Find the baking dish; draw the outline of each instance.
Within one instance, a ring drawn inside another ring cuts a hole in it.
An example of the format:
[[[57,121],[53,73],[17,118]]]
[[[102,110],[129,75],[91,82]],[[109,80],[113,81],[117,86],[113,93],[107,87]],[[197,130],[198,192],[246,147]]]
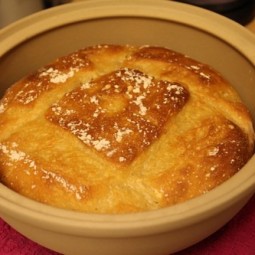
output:
[[[202,62],[209,64],[222,73],[234,86],[251,112],[254,121],[255,118],[255,56],[254,52],[255,36],[236,23],[214,13],[195,7],[184,4],[169,1],[139,0],[120,1],[116,0],[93,0],[57,7],[37,13],[8,26],[0,32],[0,67],[1,71],[0,82],[1,95],[14,82],[26,74],[49,62],[57,57],[86,46],[101,43],[114,44],[155,45],[164,46],[183,53]],[[87,214],[69,211],[48,206],[31,200],[20,195],[0,184],[0,214],[3,219],[22,234],[48,248],[65,254],[80,255],[78,254],[111,255],[119,254],[160,255],[169,254],[183,249],[207,237],[225,224],[244,206],[255,191],[255,157],[253,156],[240,172],[218,187],[204,195],[175,206],[154,211],[122,215],[107,215]]]

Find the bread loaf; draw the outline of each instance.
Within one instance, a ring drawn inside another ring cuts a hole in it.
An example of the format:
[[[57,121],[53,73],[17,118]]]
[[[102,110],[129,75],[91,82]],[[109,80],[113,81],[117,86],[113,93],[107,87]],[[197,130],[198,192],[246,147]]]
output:
[[[62,208],[91,213],[126,213],[158,209],[180,203],[208,192],[228,179],[241,169],[254,152],[254,132],[250,115],[237,93],[219,73],[208,66],[184,55],[162,47],[142,46],[99,45],[85,48],[58,59],[22,79],[9,88],[0,102],[0,179],[2,183],[20,194],[49,205]]]

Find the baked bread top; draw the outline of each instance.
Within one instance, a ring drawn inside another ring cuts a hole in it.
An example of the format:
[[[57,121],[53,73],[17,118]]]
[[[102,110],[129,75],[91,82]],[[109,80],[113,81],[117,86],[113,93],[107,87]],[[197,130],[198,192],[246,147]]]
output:
[[[248,111],[234,90],[223,77],[209,66],[166,48],[146,46],[141,47],[113,45],[99,45],[83,49],[60,58],[24,78],[9,88],[0,102],[0,176],[1,182],[22,195],[53,206],[74,210],[93,213],[125,213],[157,209],[182,202],[207,192],[225,181],[241,169],[254,152],[254,133],[251,118]]]

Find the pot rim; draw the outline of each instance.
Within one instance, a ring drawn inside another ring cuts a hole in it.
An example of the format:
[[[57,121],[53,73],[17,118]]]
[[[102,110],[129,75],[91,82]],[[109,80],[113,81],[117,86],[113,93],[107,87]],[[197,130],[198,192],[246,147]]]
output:
[[[221,15],[205,9],[187,4],[171,1],[161,0],[160,2],[156,0],[129,0],[124,2],[116,0],[87,0],[85,1],[62,5],[41,11],[21,19],[7,26],[0,31],[0,39],[1,43],[0,52],[1,56],[15,46],[30,38],[49,30],[66,25],[86,20],[119,17],[132,17],[149,18],[170,21],[199,29],[223,40],[243,54],[255,64],[255,54],[251,54],[254,50],[254,43],[255,37],[253,33],[249,31],[239,24]],[[88,12],[83,12],[84,9],[91,10]]]

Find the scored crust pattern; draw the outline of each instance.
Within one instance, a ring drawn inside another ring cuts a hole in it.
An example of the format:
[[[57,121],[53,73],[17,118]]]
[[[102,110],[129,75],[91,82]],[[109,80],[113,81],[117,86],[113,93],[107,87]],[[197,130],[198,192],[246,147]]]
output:
[[[182,202],[207,192],[220,184],[239,171],[251,156],[254,150],[254,133],[249,113],[234,90],[219,74],[210,67],[176,52],[160,47],[145,46],[141,47],[106,45],[99,45],[86,48],[59,59],[17,82],[6,93],[0,103],[0,181],[9,187],[26,196],[47,204],[79,211],[103,213],[124,213],[156,209]]]

